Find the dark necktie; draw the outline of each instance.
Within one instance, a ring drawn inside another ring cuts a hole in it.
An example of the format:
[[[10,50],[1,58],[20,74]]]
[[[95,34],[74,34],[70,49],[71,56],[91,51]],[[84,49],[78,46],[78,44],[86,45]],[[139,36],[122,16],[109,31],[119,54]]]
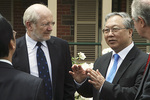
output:
[[[118,54],[114,54],[114,62],[113,66],[110,71],[106,79],[108,82],[112,83],[113,80],[117,69],[117,67],[119,56]]]
[[[39,73],[39,77],[43,79],[45,83],[46,94],[47,98],[46,100],[52,100],[52,89],[50,76],[48,66],[45,55],[42,49],[41,48],[42,43],[41,42],[37,42],[36,46],[37,45],[38,46],[37,53],[37,64]]]

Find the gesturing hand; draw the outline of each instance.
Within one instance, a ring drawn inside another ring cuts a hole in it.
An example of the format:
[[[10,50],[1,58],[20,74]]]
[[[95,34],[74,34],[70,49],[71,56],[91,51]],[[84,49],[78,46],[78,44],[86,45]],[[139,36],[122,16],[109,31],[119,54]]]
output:
[[[99,69],[95,70],[97,71],[90,69],[85,70],[87,71],[87,75],[92,79],[87,81],[92,84],[98,91],[104,83],[105,81],[105,79],[98,70]]]
[[[80,83],[84,81],[87,77],[87,73],[86,72],[81,66],[82,65],[73,65],[72,67],[72,71],[69,71],[69,72],[75,80],[76,82]]]

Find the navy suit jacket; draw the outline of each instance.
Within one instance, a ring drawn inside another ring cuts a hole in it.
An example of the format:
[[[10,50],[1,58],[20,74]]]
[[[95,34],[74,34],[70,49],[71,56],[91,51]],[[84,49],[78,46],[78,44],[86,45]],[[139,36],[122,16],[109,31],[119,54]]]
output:
[[[52,76],[53,100],[74,100],[74,94],[75,90],[74,86],[74,82],[72,77],[69,73],[69,72],[71,69],[72,64],[70,55],[69,46],[67,42],[66,41],[56,37],[51,36],[51,39],[47,41],[46,42],[48,46],[50,56],[51,60],[52,70]],[[15,53],[13,57],[13,63],[15,68],[17,69],[25,72],[30,73],[29,62],[26,43],[25,36],[21,37],[22,38],[17,39],[17,47]]]
[[[0,62],[0,100],[45,100],[45,94],[44,83],[42,79],[31,75],[27,73],[14,69],[14,67],[13,66],[9,64],[4,62]]]
[[[92,85],[87,82],[86,82],[80,87],[78,91],[83,95],[89,97],[89,96],[93,96],[94,100],[129,100],[133,100],[136,94],[141,81],[148,56],[148,55],[140,50],[135,46],[129,51],[129,52],[123,61],[118,70],[116,74],[112,83],[105,81],[103,85],[100,94],[98,89],[97,91]],[[94,65],[94,70],[98,69],[103,76],[106,77],[107,70],[111,59],[112,53],[113,52],[111,52],[104,55],[97,59]],[[82,89],[86,87],[87,87],[85,91],[85,89]]]

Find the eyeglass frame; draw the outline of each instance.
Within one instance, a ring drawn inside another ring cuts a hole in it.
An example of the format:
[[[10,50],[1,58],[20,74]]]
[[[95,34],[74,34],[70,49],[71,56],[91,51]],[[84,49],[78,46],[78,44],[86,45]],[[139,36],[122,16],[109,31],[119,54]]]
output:
[[[41,24],[41,26],[46,27],[51,25],[52,26],[56,25],[55,24],[55,22],[48,22],[45,24]]]
[[[104,29],[101,31],[105,34],[111,33],[110,32],[111,29],[111,32],[117,32],[122,29],[130,29],[128,28],[108,28],[108,30],[107,28],[108,32],[104,32],[107,30],[105,29]]]

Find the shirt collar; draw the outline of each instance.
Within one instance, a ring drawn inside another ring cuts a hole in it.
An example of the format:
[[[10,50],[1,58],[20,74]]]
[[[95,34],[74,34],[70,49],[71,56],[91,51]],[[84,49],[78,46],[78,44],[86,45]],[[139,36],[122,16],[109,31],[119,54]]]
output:
[[[9,64],[12,65],[12,63],[8,60],[4,59],[0,59],[0,62],[4,62]]]
[[[36,47],[37,41],[36,41],[29,37],[27,33],[26,34],[27,46],[29,48],[34,49]],[[44,47],[47,47],[46,41],[43,41],[41,42]]]
[[[118,54],[122,60],[123,59],[124,59],[128,53],[133,47],[134,45],[133,41],[131,44],[119,52]],[[114,51],[113,49],[112,58],[114,54],[116,54]]]

